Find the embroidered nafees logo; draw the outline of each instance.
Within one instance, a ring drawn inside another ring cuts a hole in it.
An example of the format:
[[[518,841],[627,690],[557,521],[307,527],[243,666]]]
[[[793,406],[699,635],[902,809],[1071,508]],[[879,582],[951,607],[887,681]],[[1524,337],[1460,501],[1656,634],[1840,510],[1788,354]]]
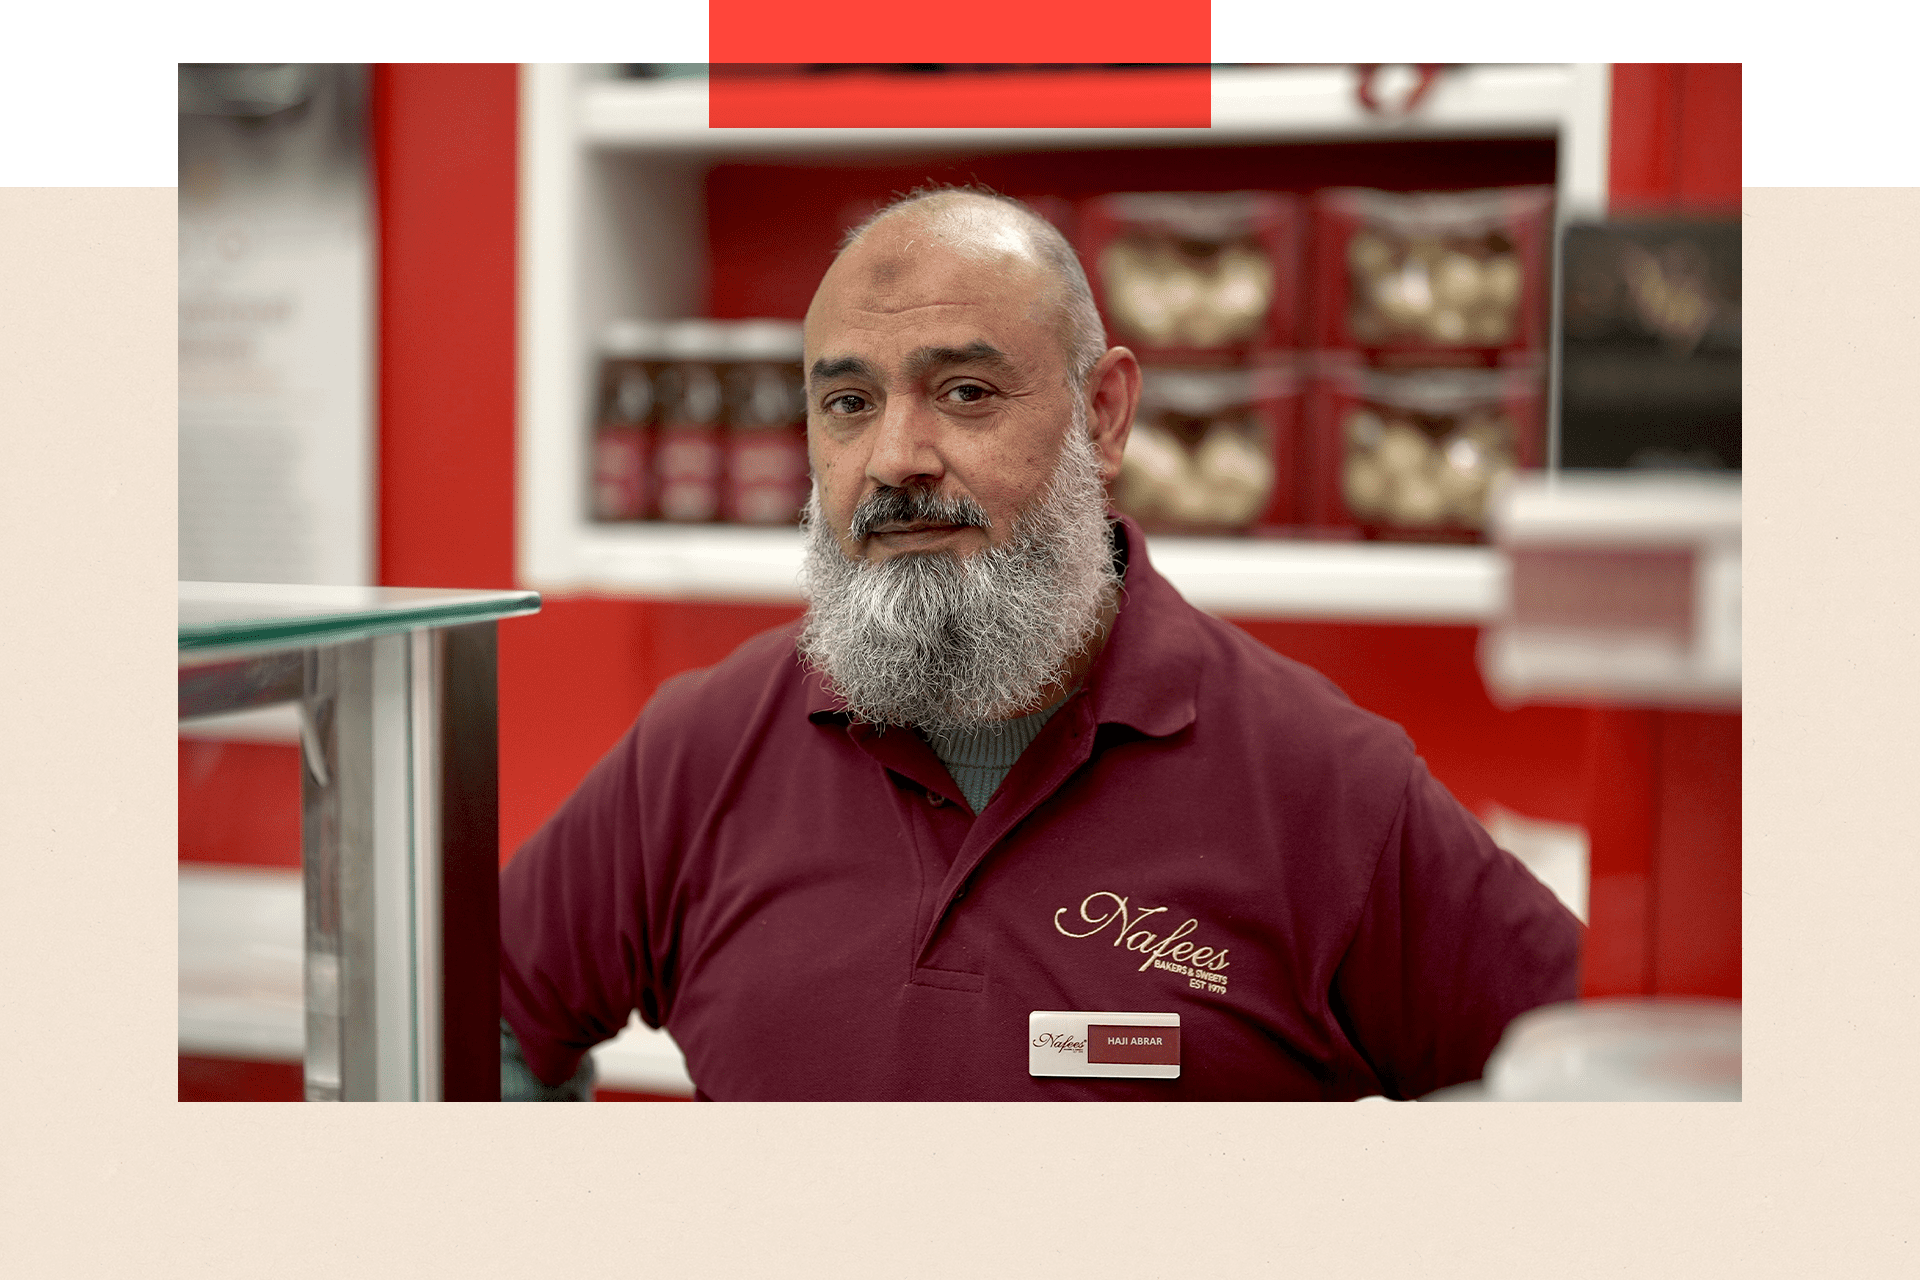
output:
[[[1165,906],[1145,907],[1133,912],[1126,896],[1104,891],[1089,894],[1078,906],[1079,923],[1089,926],[1077,932],[1062,922],[1072,909],[1064,906],[1054,913],[1055,930],[1068,938],[1091,938],[1113,928],[1113,945],[1145,955],[1137,971],[1160,969],[1188,979],[1188,987],[1223,995],[1227,987],[1228,949],[1199,945],[1185,940],[1199,928],[1197,919],[1190,917],[1163,936],[1140,925],[1171,909]]]

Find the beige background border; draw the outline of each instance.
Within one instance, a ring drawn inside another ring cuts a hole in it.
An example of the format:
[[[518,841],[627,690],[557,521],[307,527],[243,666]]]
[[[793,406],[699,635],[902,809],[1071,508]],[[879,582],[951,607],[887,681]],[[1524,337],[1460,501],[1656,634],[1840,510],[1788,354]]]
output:
[[[1755,190],[1747,197],[1747,1102],[1720,1106],[1011,1108],[974,1106],[325,1108],[175,1104],[172,654],[174,547],[174,198],[171,190],[0,190],[0,573],[7,611],[0,642],[0,939],[9,1052],[0,1057],[5,1271],[14,1276],[565,1276],[610,1270],[699,1275],[1423,1274],[1914,1275],[1914,1103],[1906,1071],[1920,1056],[1912,909],[1917,901],[1915,511],[1920,192]]]

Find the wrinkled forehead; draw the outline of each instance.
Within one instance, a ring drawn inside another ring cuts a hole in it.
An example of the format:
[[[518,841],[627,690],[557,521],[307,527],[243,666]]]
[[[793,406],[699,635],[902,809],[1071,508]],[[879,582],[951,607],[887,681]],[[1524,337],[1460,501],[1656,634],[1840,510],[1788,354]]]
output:
[[[864,292],[899,292],[914,288],[949,289],[959,280],[1010,293],[1045,293],[1047,281],[1043,262],[1026,230],[1000,211],[968,204],[927,212],[901,212],[877,224],[840,255],[821,283],[824,290],[830,282]]]
[[[813,348],[825,331],[910,325],[941,327],[997,317],[1055,330],[1059,301],[1052,277],[1025,232],[994,211],[963,207],[928,215],[904,213],[878,223],[831,264],[806,315],[809,360],[820,353]]]

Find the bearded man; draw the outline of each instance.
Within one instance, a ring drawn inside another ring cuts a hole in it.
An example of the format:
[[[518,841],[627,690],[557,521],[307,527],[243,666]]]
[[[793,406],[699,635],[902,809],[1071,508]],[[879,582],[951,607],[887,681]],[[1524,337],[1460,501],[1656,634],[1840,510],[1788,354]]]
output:
[[[702,1098],[1331,1099],[1416,1096],[1477,1076],[1507,1021],[1530,1007],[1576,994],[1578,923],[1431,778],[1398,727],[1356,708],[1326,680],[1190,606],[1151,568],[1138,527],[1106,510],[1139,395],[1140,367],[1126,348],[1108,348],[1082,269],[1063,237],[1024,205],[978,192],[940,191],[895,203],[854,233],[820,284],[804,326],[813,492],[806,519],[806,617],[748,642],[718,666],[670,680],[575,794],[509,865],[502,877],[503,1076],[506,1096],[582,1096],[590,1047],[619,1033],[632,1011],[675,1036]]]

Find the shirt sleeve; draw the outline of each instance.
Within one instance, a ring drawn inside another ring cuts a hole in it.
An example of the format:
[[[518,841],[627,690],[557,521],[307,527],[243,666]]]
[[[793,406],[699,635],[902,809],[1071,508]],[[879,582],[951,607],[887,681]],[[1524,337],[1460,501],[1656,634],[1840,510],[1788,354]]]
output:
[[[589,1048],[618,1034],[636,1007],[655,1026],[652,971],[643,906],[636,726],[602,759],[551,819],[521,848],[500,875],[502,1013],[535,1077],[550,1086],[569,1080]]]
[[[1510,1020],[1535,1006],[1576,997],[1583,930],[1576,918],[1515,857],[1496,847],[1481,826],[1415,759],[1401,810],[1381,852],[1357,931],[1334,977],[1335,1010],[1391,1097],[1412,1098],[1481,1076],[1486,1061]]]

